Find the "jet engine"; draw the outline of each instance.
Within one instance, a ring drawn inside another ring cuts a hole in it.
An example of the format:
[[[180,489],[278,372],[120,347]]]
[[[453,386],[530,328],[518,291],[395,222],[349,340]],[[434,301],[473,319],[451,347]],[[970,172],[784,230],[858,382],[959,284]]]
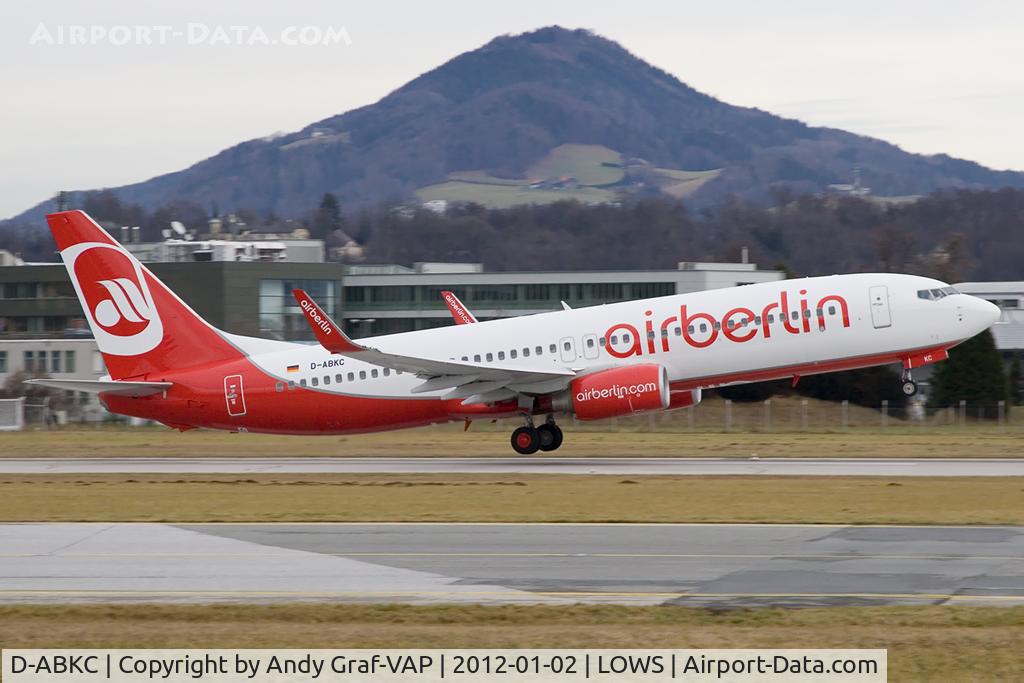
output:
[[[609,369],[582,376],[572,381],[569,388],[551,396],[551,408],[556,411],[574,414],[579,420],[592,420],[629,415],[646,411],[663,410],[670,406],[671,400],[666,369],[660,364],[643,364]]]

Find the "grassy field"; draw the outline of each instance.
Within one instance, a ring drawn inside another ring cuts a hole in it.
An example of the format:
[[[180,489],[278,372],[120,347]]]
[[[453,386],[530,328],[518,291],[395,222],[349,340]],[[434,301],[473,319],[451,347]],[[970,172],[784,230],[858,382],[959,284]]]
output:
[[[528,179],[557,178],[563,176],[575,176],[582,186],[598,186],[616,183],[623,178],[624,172],[621,166],[622,154],[601,145],[563,144],[554,148],[542,159],[530,167],[525,174]]]
[[[633,477],[570,475],[421,475],[351,474],[243,475],[108,475],[7,475],[0,478],[0,521],[286,522],[395,522],[592,522],[709,523],[720,522],[866,524],[1024,524],[1024,478],[742,477]]]
[[[766,609],[719,612],[669,606],[651,607],[587,606],[563,607],[531,606],[456,606],[424,607],[388,605],[150,606],[34,606],[0,607],[0,648],[88,647],[413,648],[621,647],[626,648],[888,648],[890,681],[1019,680],[1024,662],[1024,608],[948,607],[859,607],[792,610]]]
[[[417,196],[424,201],[439,199],[460,202],[474,202],[496,208],[505,208],[521,204],[541,204],[570,199],[586,203],[602,203],[616,199],[615,187],[626,177],[625,161],[619,152],[599,145],[565,144],[554,148],[543,158],[528,168],[523,178],[499,178],[480,170],[461,171],[449,174],[447,181],[423,187],[416,191]],[[672,197],[683,198],[688,196],[721,173],[717,169],[696,171],[647,167],[647,181],[656,185]],[[530,189],[529,184],[534,180],[552,181],[563,177],[574,177],[577,184],[561,189]]]
[[[524,204],[545,204],[563,200],[574,200],[584,203],[605,203],[613,200],[615,195],[612,191],[586,186],[561,190],[530,189],[524,184],[511,186],[505,183],[483,184],[485,183],[450,180],[445,182],[425,187],[416,191],[416,195],[423,201],[442,199],[452,202],[471,202],[494,208],[507,208]]]
[[[476,424],[466,433],[458,424],[369,435],[301,437],[229,433],[199,430],[182,433],[161,427],[143,428],[71,428],[0,433],[0,457],[280,457],[284,456],[407,457],[513,457],[508,441],[513,423],[507,421],[498,425]],[[1006,432],[977,428],[947,429],[924,433],[912,429],[895,430],[882,434],[872,431],[852,431],[844,433],[748,433],[640,431],[646,426],[641,422],[622,431],[596,431],[592,428],[566,425],[566,440],[557,457],[615,456],[620,457],[1019,457],[1024,455],[1024,433],[1016,428]]]

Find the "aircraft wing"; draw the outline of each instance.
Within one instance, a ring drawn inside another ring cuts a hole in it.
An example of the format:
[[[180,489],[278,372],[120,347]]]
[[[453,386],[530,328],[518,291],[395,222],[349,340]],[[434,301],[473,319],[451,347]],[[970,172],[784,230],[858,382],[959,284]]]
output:
[[[455,324],[470,324],[478,322],[474,315],[471,313],[454,293],[446,290],[441,292],[442,298],[445,302],[454,320]]]
[[[164,392],[172,386],[172,382],[131,381],[109,380],[85,380],[38,378],[27,380],[23,383],[58,389],[94,393],[106,393],[132,397],[142,397]]]
[[[570,369],[549,367],[507,366],[446,360],[392,353],[359,344],[350,339],[313,299],[300,288],[292,291],[320,344],[331,353],[353,358],[376,365],[414,374],[426,381],[413,389],[413,393],[421,393],[443,389],[452,389],[443,397],[447,399],[462,398],[464,404],[505,400],[521,393],[547,393],[564,387],[577,374]]]

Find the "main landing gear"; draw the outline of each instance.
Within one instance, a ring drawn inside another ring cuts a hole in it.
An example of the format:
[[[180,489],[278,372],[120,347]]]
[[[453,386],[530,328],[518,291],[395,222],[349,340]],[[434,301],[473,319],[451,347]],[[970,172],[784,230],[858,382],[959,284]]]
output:
[[[916,382],[912,378],[911,373],[909,369],[905,369],[902,374],[901,381],[902,382],[901,389],[903,394],[908,397],[914,396],[917,393],[918,389]]]
[[[527,424],[514,430],[511,436],[511,445],[518,454],[528,455],[536,453],[538,450],[547,452],[555,450],[561,446],[563,441],[563,433],[561,429],[555,422],[553,416],[549,416],[544,424],[534,427],[532,417],[526,416]]]

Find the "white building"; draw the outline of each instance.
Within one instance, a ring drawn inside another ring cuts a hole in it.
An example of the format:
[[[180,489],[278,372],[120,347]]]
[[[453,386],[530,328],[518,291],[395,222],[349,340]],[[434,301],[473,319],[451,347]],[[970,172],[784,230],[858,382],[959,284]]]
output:
[[[93,339],[7,339],[0,341],[0,385],[6,385],[11,378],[21,373],[42,374],[61,379],[97,379],[107,373],[101,356]],[[64,397],[70,419],[92,421],[101,420],[105,412],[94,394],[66,391]]]
[[[1005,354],[1021,352],[1024,348],[1024,281],[1003,281],[1001,282],[971,282],[956,284],[957,289],[964,293],[983,298],[999,306],[1002,312],[1001,318],[991,329],[997,348]]]

